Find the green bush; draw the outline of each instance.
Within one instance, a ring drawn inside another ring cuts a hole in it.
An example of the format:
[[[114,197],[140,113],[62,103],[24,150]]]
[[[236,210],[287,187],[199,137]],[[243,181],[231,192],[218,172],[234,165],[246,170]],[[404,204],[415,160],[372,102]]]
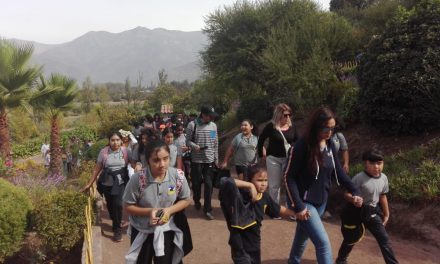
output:
[[[405,152],[400,152],[385,158],[384,173],[388,176],[390,187],[390,198],[400,201],[407,202],[435,202],[440,200],[440,139],[436,139],[425,146],[421,146]],[[353,172],[358,172],[363,170],[363,164],[355,164],[349,169]]]
[[[347,85],[346,88],[345,92],[340,99],[337,106],[336,111],[339,118],[343,119],[346,124],[353,123],[359,120],[358,95],[359,97],[359,88],[353,85]]]
[[[75,137],[79,139],[81,143],[87,140],[91,140],[94,141],[97,139],[97,135],[95,130],[89,127],[85,126],[78,126],[80,127],[75,127],[73,130],[67,131],[61,133],[61,145],[65,147],[68,145],[69,141],[70,138]]]
[[[396,16],[380,36],[372,40],[366,52],[361,59],[358,78],[361,87],[359,103],[362,118],[370,124],[389,134],[414,134],[435,129],[440,126],[440,66],[440,0],[423,0],[412,10],[408,11],[401,7]]]
[[[118,131],[120,129],[131,131],[132,128],[131,125],[137,118],[134,112],[129,108],[125,106],[113,106],[115,105],[107,106],[104,105],[97,109],[97,112],[99,117],[100,123],[98,127],[98,135],[101,137],[106,137],[110,133],[114,131]]]
[[[269,99],[263,96],[252,98],[253,97],[244,98],[241,102],[239,107],[237,111],[237,117],[239,121],[246,119],[250,119],[256,123],[256,124],[264,122],[270,119],[272,115],[272,110],[273,108],[270,103]]]
[[[94,143],[85,153],[85,158],[88,160],[92,160],[96,161],[100,151],[103,148],[108,144],[108,139],[106,138],[102,139],[101,139]]]
[[[84,214],[84,210],[87,204],[87,197],[79,192],[69,191],[60,191],[58,192],[49,192],[35,205],[35,209],[33,213],[33,222],[35,225],[35,229],[46,245],[49,251],[66,250],[70,249],[82,238],[83,232],[86,222]]]
[[[36,155],[40,152],[43,141],[42,138],[36,138],[34,139],[28,140],[21,144],[12,144],[13,158],[25,158],[31,156]]]
[[[21,243],[26,229],[27,221],[27,216],[31,208],[31,204],[23,189],[19,188],[0,178],[0,262],[4,261],[5,257],[9,256],[18,251],[21,247]]]
[[[234,111],[228,111],[218,123],[218,130],[221,131],[227,131],[237,126],[239,126],[239,121],[237,118],[237,113]]]

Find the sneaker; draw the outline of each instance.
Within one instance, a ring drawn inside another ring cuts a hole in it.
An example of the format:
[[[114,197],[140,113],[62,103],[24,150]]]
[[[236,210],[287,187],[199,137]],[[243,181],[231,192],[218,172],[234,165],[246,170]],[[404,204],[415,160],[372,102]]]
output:
[[[196,210],[200,210],[201,208],[201,203],[199,202],[195,202],[195,208]]]
[[[121,230],[117,230],[114,232],[113,241],[117,242],[121,242],[123,240],[122,237],[122,232]]]
[[[210,213],[212,212],[206,212],[205,215],[208,220],[213,220],[216,218]]]
[[[282,217],[274,217],[271,219],[276,220],[282,220]]]
[[[292,221],[296,221],[296,217],[294,216],[289,216],[289,219]]]

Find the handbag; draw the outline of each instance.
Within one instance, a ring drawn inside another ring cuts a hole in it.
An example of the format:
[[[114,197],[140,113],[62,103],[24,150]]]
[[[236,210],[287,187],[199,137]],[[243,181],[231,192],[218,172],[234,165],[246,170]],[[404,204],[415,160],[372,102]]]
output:
[[[288,152],[291,147],[291,146],[287,141],[283,133],[282,133],[281,129],[277,128],[277,129],[281,135],[283,139],[284,143],[285,153],[286,151],[286,157],[288,153]]]

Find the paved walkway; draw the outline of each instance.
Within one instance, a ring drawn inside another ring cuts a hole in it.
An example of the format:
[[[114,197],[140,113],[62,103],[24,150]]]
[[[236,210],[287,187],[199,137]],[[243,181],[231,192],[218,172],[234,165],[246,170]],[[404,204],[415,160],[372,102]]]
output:
[[[230,249],[228,245],[228,233],[218,200],[214,198],[213,203],[215,220],[209,221],[204,219],[201,211],[196,211],[192,205],[186,210],[190,225],[193,239],[194,249],[184,260],[185,264],[231,264]],[[263,221],[262,234],[262,259],[264,264],[281,264],[287,263],[287,259],[290,249],[296,223],[288,220],[275,220],[267,219]],[[404,240],[391,236],[396,255],[401,264],[429,264],[440,263],[440,250],[415,242]],[[124,263],[124,256],[129,246],[129,238],[124,234],[122,242],[116,243],[112,241],[111,222],[106,211],[103,214],[103,221],[102,225],[103,235],[102,241],[103,263],[108,264],[119,264]],[[350,257],[350,263],[357,264],[369,264],[384,263],[379,249],[373,237],[369,233],[353,251]],[[325,222],[325,226],[331,241],[334,256],[335,258],[341,241],[340,227],[338,221]],[[302,263],[307,264],[317,263],[313,246],[310,242],[305,253]],[[217,193],[213,197],[217,198]]]

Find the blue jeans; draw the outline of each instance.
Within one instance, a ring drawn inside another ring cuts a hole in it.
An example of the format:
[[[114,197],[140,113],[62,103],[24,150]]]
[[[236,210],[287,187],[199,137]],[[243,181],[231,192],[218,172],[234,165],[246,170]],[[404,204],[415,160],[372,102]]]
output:
[[[304,221],[297,221],[297,225],[294,239],[288,262],[290,264],[299,264],[304,251],[306,247],[308,238],[311,239],[315,247],[317,262],[320,264],[333,264],[331,245],[327,234],[321,221],[320,217],[324,212],[326,207],[326,203],[322,205],[317,207],[309,203],[305,203],[306,207],[311,212],[311,216],[308,220]]]

